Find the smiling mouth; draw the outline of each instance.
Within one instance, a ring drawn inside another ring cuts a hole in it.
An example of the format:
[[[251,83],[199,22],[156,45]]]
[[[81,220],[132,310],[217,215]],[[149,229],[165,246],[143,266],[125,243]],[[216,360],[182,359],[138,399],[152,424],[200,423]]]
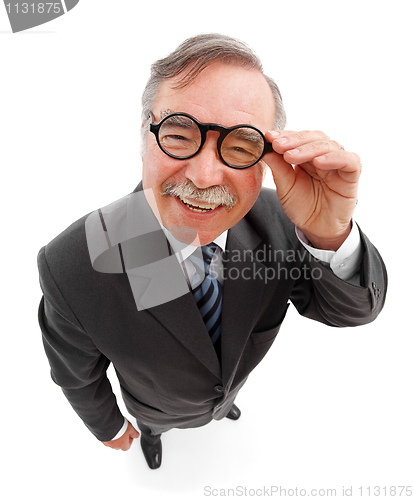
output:
[[[181,196],[177,196],[177,197],[186,207],[195,212],[202,213],[210,212],[211,211],[221,206],[223,205],[218,204],[204,203],[200,204],[192,200],[190,204],[185,198]]]

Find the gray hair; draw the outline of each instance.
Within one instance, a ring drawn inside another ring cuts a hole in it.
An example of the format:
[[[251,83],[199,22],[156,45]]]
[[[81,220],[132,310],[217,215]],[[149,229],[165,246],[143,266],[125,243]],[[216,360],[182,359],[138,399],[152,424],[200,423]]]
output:
[[[142,120],[143,124],[142,133],[142,151],[145,147],[145,135],[149,127],[149,118],[151,117],[152,107],[161,83],[165,80],[174,78],[184,72],[183,78],[175,85],[176,89],[183,88],[192,83],[197,76],[210,64],[217,61],[259,70],[263,75],[270,87],[274,98],[275,112],[274,129],[279,130],[284,129],[286,122],[286,116],[280,92],[274,80],[264,74],[261,61],[245,43],[230,37],[218,34],[203,34],[185,40],[176,50],[166,57],[155,62],[151,67],[151,75],[142,95]]]

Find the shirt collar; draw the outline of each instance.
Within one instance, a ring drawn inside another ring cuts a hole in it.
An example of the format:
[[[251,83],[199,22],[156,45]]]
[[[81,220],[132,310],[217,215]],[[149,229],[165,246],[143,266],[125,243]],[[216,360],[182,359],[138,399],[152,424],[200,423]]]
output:
[[[180,263],[187,259],[199,247],[192,245],[188,245],[179,241],[174,237],[170,231],[165,228],[162,224],[160,224],[163,231],[172,249]],[[222,251],[225,251],[227,239],[228,229],[214,239],[214,243],[216,243]]]

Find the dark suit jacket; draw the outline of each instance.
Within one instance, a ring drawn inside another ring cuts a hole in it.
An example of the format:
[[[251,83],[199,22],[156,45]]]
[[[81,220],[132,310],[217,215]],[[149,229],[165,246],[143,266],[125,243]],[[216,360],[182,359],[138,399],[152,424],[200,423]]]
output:
[[[131,279],[143,286],[138,293],[145,297],[148,290],[159,290],[163,281],[165,260],[168,256],[168,245],[159,238],[151,274],[129,272],[124,259],[117,269],[100,269],[87,239],[88,217],[83,217],[40,250],[38,261],[43,296],[39,310],[39,319],[52,376],[84,423],[100,441],[111,440],[121,427],[123,420],[106,374],[109,363],[114,365],[128,411],[144,423],[178,427],[194,427],[225,416],[241,386],[272,345],[291,301],[301,315],[335,327],[355,326],[370,322],[378,315],[384,303],[387,281],[385,266],[375,248],[361,232],[365,252],[361,268],[361,287],[348,284],[334,275],[329,268],[310,256],[298,241],[292,224],[285,214],[274,190],[263,189],[253,208],[228,234],[227,249],[223,259],[225,270],[222,317],[221,360],[218,359],[191,293],[186,287],[185,278],[174,256],[170,262],[180,270],[181,281],[176,288],[182,290],[171,299],[140,307]],[[111,230],[105,223],[118,225],[127,217],[157,225],[156,220],[148,206],[134,207],[119,217],[119,207],[128,206],[133,194],[97,213],[108,235]],[[135,237],[132,255],[138,255],[144,239]],[[123,241],[118,241],[114,246],[122,257]],[[112,252],[110,241],[105,250]]]

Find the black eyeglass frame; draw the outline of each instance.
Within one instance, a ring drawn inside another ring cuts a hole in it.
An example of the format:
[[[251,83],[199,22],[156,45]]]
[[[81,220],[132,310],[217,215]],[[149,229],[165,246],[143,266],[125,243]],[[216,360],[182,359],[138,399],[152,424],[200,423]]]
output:
[[[155,136],[159,147],[169,157],[180,160],[187,160],[197,155],[201,150],[205,143],[207,136],[207,132],[212,131],[219,132],[219,137],[217,141],[217,151],[222,162],[228,167],[236,169],[246,169],[256,164],[268,153],[273,151],[272,144],[266,141],[265,137],[261,130],[252,125],[246,124],[242,124],[230,127],[226,127],[215,123],[202,123],[192,116],[183,112],[175,112],[166,116],[158,123],[150,123],[150,130]],[[174,116],[183,116],[194,121],[200,130],[201,138],[200,146],[196,152],[184,157],[173,155],[163,148],[159,139],[159,130],[165,121]],[[243,166],[237,166],[231,165],[224,160],[221,153],[221,146],[227,135],[238,128],[249,128],[259,133],[263,140],[264,145],[262,153],[259,158],[250,164]],[[152,119],[154,118],[151,112]]]

